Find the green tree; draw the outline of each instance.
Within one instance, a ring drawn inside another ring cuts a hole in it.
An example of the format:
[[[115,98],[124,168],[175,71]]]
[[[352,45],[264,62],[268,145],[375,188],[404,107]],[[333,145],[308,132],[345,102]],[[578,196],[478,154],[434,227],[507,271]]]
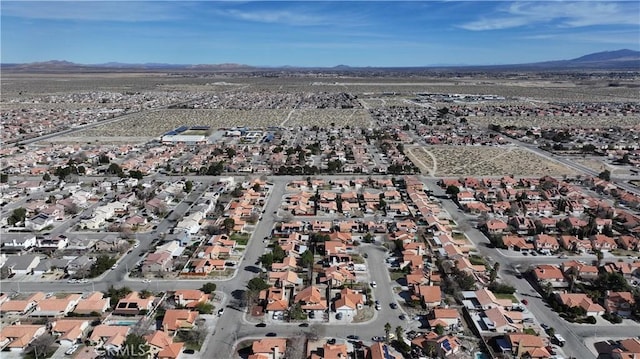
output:
[[[252,279],[247,283],[247,288],[251,291],[259,291],[264,290],[270,287],[268,283],[266,283],[263,279],[259,277],[256,277]]]
[[[93,264],[90,269],[89,273],[89,277],[92,278],[96,277],[100,275],[110,268],[117,262],[117,258],[113,258],[108,255],[100,255]]]
[[[127,295],[133,291],[129,288],[127,287],[115,288],[114,286],[110,286],[105,294],[105,296],[110,298],[110,303],[111,307],[115,307],[119,301]]]
[[[450,195],[452,197],[456,197],[460,190],[457,186],[453,185],[449,185],[446,189],[446,194]]]
[[[51,179],[51,175],[49,173],[45,173],[43,176],[43,180],[46,181],[50,181]]]
[[[235,220],[232,218],[226,218],[223,222],[223,224],[227,233],[231,233],[232,232],[234,227],[235,227]]]
[[[144,178],[144,176],[142,172],[138,170],[133,170],[129,171],[129,176],[132,178],[138,179],[140,180]],[[81,167],[78,167],[78,171],[80,168]]]
[[[257,183],[252,186],[253,191],[258,192],[262,191],[261,190],[261,186]]]
[[[286,254],[285,252],[280,245],[276,243],[272,251],[273,256],[273,260],[274,262],[279,263],[283,261],[286,256]]]
[[[215,292],[216,288],[217,288],[216,284],[212,282],[208,282],[208,283],[203,284],[203,286],[199,289],[206,294],[210,294],[214,292]]]
[[[599,178],[606,181],[610,181],[611,177],[611,172],[608,170],[604,170],[598,174],[598,178]]]
[[[196,304],[195,309],[201,314],[210,314],[212,313],[214,308],[212,304],[208,302],[198,302],[200,303]]]
[[[186,193],[190,193],[191,192],[193,188],[193,184],[192,181],[188,180],[187,180],[184,185],[184,190]]]
[[[434,332],[439,335],[443,335],[445,333],[445,329],[441,324],[437,324],[434,329]]]
[[[314,262],[314,258],[313,253],[309,250],[305,250],[301,255],[301,263],[302,267],[306,268],[311,266]]]
[[[129,348],[129,350],[125,352],[124,350],[122,354],[115,356],[120,359],[137,358],[148,358],[150,351],[150,347],[144,337],[132,333],[127,335],[126,339],[123,345],[124,348]]]
[[[270,252],[262,255],[259,259],[261,263],[264,268],[271,269],[272,264],[274,263],[273,254]]]
[[[20,207],[13,210],[11,215],[7,218],[7,222],[10,226],[14,226],[17,223],[24,222],[26,215],[27,212],[25,208],[21,207]]]
[[[404,331],[402,327],[401,326],[397,326],[395,329],[396,340],[401,341],[403,341],[403,335]]]
[[[490,282],[493,283],[497,277],[500,267],[500,263],[498,262],[497,261],[494,265],[492,270],[490,274]]]
[[[392,327],[390,324],[390,323],[387,322],[384,326],[385,336],[386,341],[389,341],[389,337]]]
[[[8,183],[9,175],[5,173],[1,173],[0,176],[0,183]]]

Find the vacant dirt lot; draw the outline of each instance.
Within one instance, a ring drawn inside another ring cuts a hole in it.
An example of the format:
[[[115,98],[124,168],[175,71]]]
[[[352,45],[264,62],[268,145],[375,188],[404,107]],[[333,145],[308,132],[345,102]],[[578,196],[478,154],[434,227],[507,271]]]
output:
[[[438,176],[496,176],[503,175],[532,176],[549,175],[553,176],[574,175],[574,171],[526,150],[508,146],[498,147],[470,146],[432,146],[420,149],[413,148],[410,157],[423,173]],[[432,157],[437,160],[434,165]]]

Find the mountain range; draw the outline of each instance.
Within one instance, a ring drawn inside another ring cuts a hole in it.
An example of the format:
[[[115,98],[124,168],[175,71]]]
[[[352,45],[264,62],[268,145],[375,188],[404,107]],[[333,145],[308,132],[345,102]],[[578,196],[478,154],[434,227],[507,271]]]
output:
[[[385,69],[381,67],[353,67],[346,65],[339,65],[331,68],[286,66],[276,67],[260,67],[241,64],[228,63],[222,64],[180,64],[150,63],[136,64],[113,62],[98,64],[79,64],[67,61],[52,60],[52,61],[17,64],[0,64],[2,70],[14,72],[77,72],[134,71],[224,71],[299,70],[355,71],[362,70]],[[502,70],[594,70],[640,70],[640,51],[624,49],[620,50],[600,52],[585,55],[574,59],[531,63],[498,65],[422,66],[411,67],[411,69],[427,69]]]

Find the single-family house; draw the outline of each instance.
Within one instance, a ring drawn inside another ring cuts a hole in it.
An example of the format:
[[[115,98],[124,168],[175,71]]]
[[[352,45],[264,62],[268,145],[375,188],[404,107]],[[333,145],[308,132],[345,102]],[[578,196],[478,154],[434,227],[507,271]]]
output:
[[[175,291],[173,297],[175,302],[180,305],[186,308],[192,308],[201,303],[205,303],[210,299],[210,295],[196,289],[181,289]]]
[[[31,342],[42,335],[46,333],[46,327],[43,325],[10,325],[3,327],[0,331],[0,349],[4,351],[7,350],[14,352],[23,352]]]
[[[167,309],[164,318],[162,322],[162,326],[163,330],[169,334],[174,334],[178,331],[183,330],[187,330],[192,329],[198,316],[198,312],[185,309]]]
[[[138,292],[135,291],[130,293],[118,302],[113,312],[114,314],[123,315],[136,315],[141,314],[141,311],[148,311],[152,309],[155,298],[154,296],[143,297],[142,298]]]

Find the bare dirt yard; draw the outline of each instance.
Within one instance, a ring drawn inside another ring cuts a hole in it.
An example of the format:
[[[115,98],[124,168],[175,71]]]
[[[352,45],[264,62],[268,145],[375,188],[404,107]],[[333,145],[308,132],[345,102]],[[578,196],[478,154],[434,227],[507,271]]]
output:
[[[503,175],[532,176],[549,175],[553,176],[574,175],[574,171],[562,165],[523,149],[510,146],[495,147],[473,146],[430,146],[426,147],[413,147],[408,150],[410,159],[420,168],[424,174],[446,177],[453,176],[499,176]]]

